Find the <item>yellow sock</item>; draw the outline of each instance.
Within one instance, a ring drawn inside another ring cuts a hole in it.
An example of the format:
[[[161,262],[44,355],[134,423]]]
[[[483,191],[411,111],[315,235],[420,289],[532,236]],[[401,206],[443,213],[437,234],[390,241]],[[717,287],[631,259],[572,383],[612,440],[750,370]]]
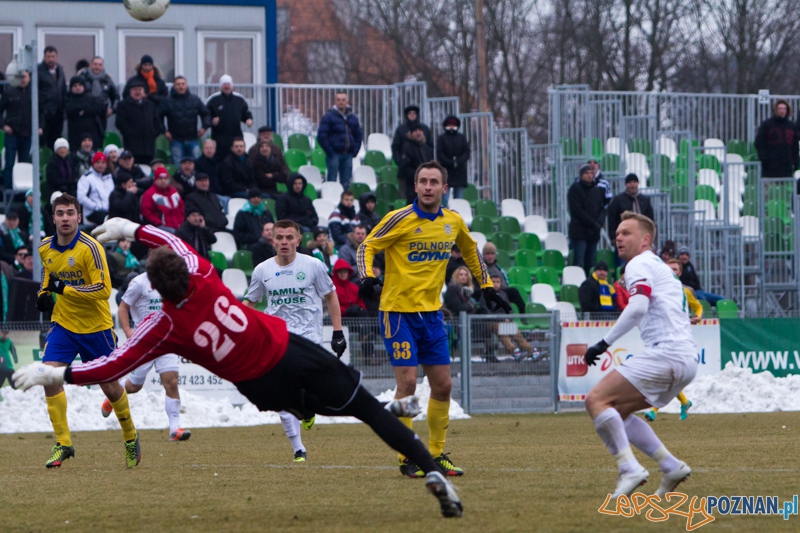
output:
[[[51,397],[46,397],[46,402],[49,415],[58,443],[64,446],[70,446],[72,445],[70,432],[67,419],[67,400],[65,392],[63,390],[58,394]]]
[[[677,400],[678,398],[681,404],[681,405],[685,405],[689,403],[688,399],[687,398],[683,392],[681,391],[677,396]]]
[[[413,431],[413,429],[412,425],[413,419],[410,417],[398,417],[399,420],[411,430]],[[398,454],[399,460],[401,461],[406,458],[403,454]]]
[[[429,430],[429,451],[433,457],[437,457],[443,453],[443,449],[445,442],[446,434],[449,424],[449,411],[450,401],[439,401],[431,398],[428,403],[427,418]]]
[[[124,440],[127,441],[135,439],[136,435],[136,430],[131,416],[127,394],[124,389],[122,395],[116,402],[111,402],[113,408],[122,429]]]
[[[653,407],[651,407],[651,410],[657,413],[659,410],[659,408]]]

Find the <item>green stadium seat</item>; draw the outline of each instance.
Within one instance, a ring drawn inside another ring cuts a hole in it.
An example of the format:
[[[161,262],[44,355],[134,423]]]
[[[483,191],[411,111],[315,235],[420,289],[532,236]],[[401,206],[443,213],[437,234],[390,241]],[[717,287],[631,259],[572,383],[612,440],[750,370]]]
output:
[[[682,154],[677,155],[675,164],[676,170],[681,170],[688,171],[689,167],[689,158],[688,154]]]
[[[507,271],[511,268],[512,264],[511,259],[509,253],[505,250],[498,249],[496,255],[496,263],[503,269]]]
[[[602,140],[598,138],[593,138],[589,139],[584,139],[584,151],[587,157],[591,157],[599,160],[604,154],[604,149]]]
[[[302,151],[295,149],[290,148],[284,152],[285,161],[288,167],[291,172],[298,172],[299,168],[307,164],[307,160],[306,156]]]
[[[373,168],[376,172],[380,169],[387,166],[386,158],[383,152],[375,150],[368,150],[365,155],[363,163],[365,166],[369,166]]]
[[[794,191],[793,184],[788,182],[785,184],[775,184],[769,185],[768,192],[768,201],[777,200],[784,202],[787,206],[791,204]]]
[[[531,274],[528,270],[522,267],[517,266],[509,268],[507,274],[509,284],[513,285],[517,285],[525,287],[525,291],[519,291],[523,294],[529,292],[533,284]]]
[[[277,192],[282,194],[287,192],[287,187],[285,183],[280,183],[280,182],[276,184],[276,188]]]
[[[614,254],[613,250],[607,249],[599,249],[596,253],[596,262],[603,261],[608,265],[609,269],[613,269],[615,265],[615,261]]]
[[[388,213],[393,210],[392,204],[384,200],[377,200],[376,205],[375,212],[382,217]]]
[[[758,208],[757,202],[752,200],[746,200],[742,209],[742,216],[753,216],[758,217],[760,216]]]
[[[524,249],[520,249],[516,251],[515,258],[515,266],[527,269],[532,276],[539,267],[538,255],[535,251]]]
[[[272,214],[273,218],[273,219],[277,221],[276,208],[276,200],[271,198],[267,199],[263,199],[262,201],[265,205],[266,209]]]
[[[703,154],[699,157],[698,164],[698,169],[712,169],[720,173],[721,171],[721,164],[718,158],[712,155],[707,154]]]
[[[320,147],[311,152],[310,163],[312,165],[319,169],[323,177],[327,171],[326,154]]]
[[[713,186],[709,185],[699,185],[695,187],[695,200],[700,200],[702,199],[711,201],[714,204],[715,208],[718,204],[717,196]]]
[[[53,154],[53,150],[47,147],[40,147],[39,152],[40,159],[40,163],[47,163]],[[0,150],[2,150],[2,146],[0,146]]]
[[[735,139],[729,139],[727,143],[727,152],[737,154],[742,156],[743,158],[748,155],[747,150],[747,146],[746,142],[741,140]]]
[[[641,153],[648,157],[652,156],[652,149],[650,141],[647,139],[637,138],[631,140],[630,145],[630,151],[636,153]]]
[[[407,206],[408,204],[407,200],[405,199],[399,198],[401,199],[396,199],[393,203],[393,209],[396,210],[401,209]]]
[[[475,215],[487,216],[492,220],[493,224],[497,224],[499,217],[497,206],[492,200],[484,199],[480,199],[476,201],[475,210]]]
[[[491,241],[497,248],[510,252],[514,252],[514,240],[512,235],[508,233],[504,232],[497,232],[492,236]],[[474,229],[473,229],[473,231],[479,231]],[[473,222],[473,228],[474,226],[474,220]]]
[[[106,131],[104,136],[103,147],[104,148],[110,144],[116,145],[122,150],[123,144],[120,136],[118,133],[111,131]]]
[[[169,162],[171,157],[170,143],[163,134],[157,137],[155,143],[155,157],[158,158],[163,159],[165,163]]]
[[[754,185],[746,185],[745,188],[743,199],[746,202],[758,202],[760,195],[759,190],[757,186],[753,184]]]
[[[383,182],[392,183],[396,186],[399,184],[397,176],[398,168],[387,165],[377,171],[377,179],[379,183]]]
[[[692,139],[690,144],[689,139],[681,139],[679,147],[679,154],[685,155],[689,155],[691,152],[690,145],[694,148],[699,147],[699,143],[696,139]]]
[[[739,316],[739,310],[737,305],[735,301],[727,299],[723,299],[716,303],[716,314],[719,319],[738,318]]]
[[[542,257],[542,262],[543,266],[552,268],[560,275],[563,271],[565,266],[564,262],[564,258],[561,252],[557,250],[545,250]]]
[[[311,156],[312,152],[310,141],[308,136],[304,134],[298,133],[294,133],[289,136],[288,141],[288,148],[291,150],[297,150],[301,152],[307,158]]]
[[[780,200],[772,200],[767,202],[766,209],[768,217],[775,217],[780,218],[787,226],[791,221],[791,212],[788,204]]]
[[[501,216],[498,220],[498,231],[507,233],[511,235],[516,242],[521,232],[519,221],[516,217],[506,216]]]
[[[521,249],[525,249],[534,251],[538,253],[542,252],[542,246],[541,241],[538,235],[533,233],[520,233],[518,240],[518,247]]]
[[[351,182],[349,186],[349,190],[353,193],[356,200],[358,200],[362,194],[372,192],[368,184],[356,182]]]
[[[689,195],[689,191],[688,186],[684,185],[677,184],[670,187],[670,200],[672,204],[687,204],[690,202]]]
[[[705,317],[709,317],[709,318],[713,316],[713,310],[711,305],[710,302],[704,299],[700,299],[698,300],[701,305],[703,309],[703,316]]]
[[[318,197],[316,189],[314,185],[309,183],[307,183],[305,188],[304,191],[304,195],[311,199],[312,201],[317,199]]]
[[[474,184],[469,183],[463,192],[463,199],[467,200],[472,208],[474,209],[477,202],[479,198],[478,191]]]
[[[545,283],[552,286],[557,296],[560,293],[561,285],[559,281],[559,273],[554,269],[547,266],[540,266],[534,274],[535,283]]]
[[[252,254],[251,250],[238,250],[233,254],[232,267],[243,270],[248,279],[251,277],[254,268]]]
[[[228,264],[225,255],[221,252],[211,250],[208,252],[211,263],[219,270],[222,271],[228,268]]]
[[[386,182],[382,182],[377,184],[376,191],[376,200],[383,200],[392,204],[398,197],[398,190],[397,186],[391,183]]]
[[[542,317],[523,320],[523,327],[520,329],[529,330],[549,330],[550,326],[550,318],[549,313],[542,303],[527,302],[525,310],[525,314],[542,315]]]
[[[615,173],[620,172],[620,157],[616,154],[606,154],[602,156],[600,163],[600,167],[604,172]]]
[[[471,231],[479,232],[484,234],[486,236],[487,240],[492,241],[492,237],[494,234],[494,223],[489,217],[481,215],[476,215],[473,219],[471,227]]]
[[[559,300],[572,303],[579,312],[580,310],[579,287],[575,285],[567,284],[561,286],[561,292],[560,290]]]
[[[562,149],[562,156],[577,156],[581,155],[580,150],[578,144],[576,140],[572,138],[560,138],[560,142]]]

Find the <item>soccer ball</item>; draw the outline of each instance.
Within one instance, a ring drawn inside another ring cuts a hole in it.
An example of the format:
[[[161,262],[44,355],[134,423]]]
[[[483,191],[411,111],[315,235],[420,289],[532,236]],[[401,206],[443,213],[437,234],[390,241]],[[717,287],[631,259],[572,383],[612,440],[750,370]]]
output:
[[[153,21],[161,17],[166,11],[170,4],[170,0],[123,0],[124,5],[128,13],[134,18],[141,21]]]

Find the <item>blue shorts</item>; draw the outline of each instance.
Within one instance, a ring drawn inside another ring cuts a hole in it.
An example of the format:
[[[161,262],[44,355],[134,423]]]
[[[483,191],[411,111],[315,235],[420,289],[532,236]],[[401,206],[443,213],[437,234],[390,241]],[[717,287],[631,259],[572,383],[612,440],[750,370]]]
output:
[[[380,311],[379,316],[380,326],[386,349],[389,355],[392,366],[445,365],[450,365],[450,355],[447,332],[444,326],[443,314],[439,311],[416,313],[386,312]]]
[[[93,333],[83,334],[74,333],[55,322],[47,334],[42,361],[49,362],[71,363],[79,353],[83,362],[91,361],[97,358],[109,355],[116,347],[116,337],[113,329]]]

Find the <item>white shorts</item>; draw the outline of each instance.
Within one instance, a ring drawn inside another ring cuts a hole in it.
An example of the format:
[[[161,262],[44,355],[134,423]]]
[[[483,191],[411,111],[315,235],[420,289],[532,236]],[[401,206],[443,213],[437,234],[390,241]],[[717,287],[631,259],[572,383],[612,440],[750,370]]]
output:
[[[139,386],[143,385],[151,368],[155,365],[155,369],[158,374],[166,372],[178,372],[180,362],[179,357],[175,354],[166,354],[135,369],[129,374],[128,379],[135,385]]]
[[[654,407],[660,408],[666,405],[689,384],[693,381],[697,371],[697,357],[693,347],[677,347],[673,345],[668,348],[664,347],[656,347],[646,348],[645,351],[624,361],[616,370],[632,384],[647,400]]]

